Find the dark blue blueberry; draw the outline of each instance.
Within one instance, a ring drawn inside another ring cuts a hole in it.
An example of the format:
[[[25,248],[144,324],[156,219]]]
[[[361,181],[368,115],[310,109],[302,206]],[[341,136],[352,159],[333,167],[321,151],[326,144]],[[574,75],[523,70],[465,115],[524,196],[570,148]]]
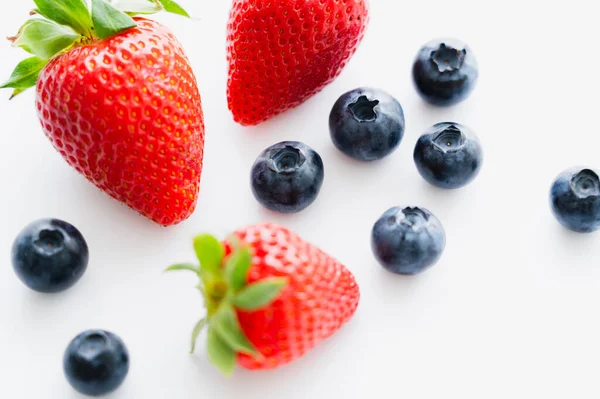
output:
[[[337,101],[330,114],[329,121],[330,134],[334,144],[338,149],[348,156],[361,161],[372,161],[379,160],[389,155],[397,149],[404,135],[405,127],[405,121],[403,109],[397,100],[382,90],[367,88],[360,88],[343,94]]]
[[[466,44],[454,39],[430,41],[419,52],[413,66],[413,81],[418,92],[425,100],[434,105],[445,106],[453,105],[466,99],[474,88],[478,79],[478,68],[476,59],[471,50]]]
[[[371,245],[376,258],[382,266],[391,272],[403,275],[414,275],[422,272],[436,263],[440,258],[445,247],[445,232],[439,220],[428,209],[416,207],[395,207],[390,209],[376,222],[372,231]]]
[[[578,167],[566,171],[559,175],[552,185],[550,196],[551,206],[554,214],[560,223],[567,228],[576,232],[585,233],[589,233],[600,229],[600,182],[599,173],[591,169]]]
[[[14,270],[21,281],[33,290],[44,293],[55,293],[63,291],[73,286],[83,275],[87,267],[89,256],[88,246],[82,234],[72,225],[64,221],[53,219],[43,219],[32,223],[19,233],[14,242],[12,249],[12,262]]]
[[[91,396],[101,396],[112,392],[120,386],[128,374],[129,366],[129,354],[122,340],[114,334],[103,330],[89,330],[78,335],[68,346],[63,359],[63,365],[66,378],[75,390],[83,394]]]
[[[324,178],[324,166],[321,158],[318,153],[308,146],[299,142],[288,141],[276,144],[263,151],[253,165],[251,173],[251,185],[254,196],[263,206],[270,210],[282,213],[296,213],[302,211],[314,202],[318,195],[322,186]]]
[[[437,124],[427,130],[425,134],[420,137],[414,151],[414,159],[419,173],[431,184],[444,189],[454,189],[462,187],[470,183],[479,174],[483,160],[483,152],[479,141],[474,133],[466,127],[456,123],[446,122]]]

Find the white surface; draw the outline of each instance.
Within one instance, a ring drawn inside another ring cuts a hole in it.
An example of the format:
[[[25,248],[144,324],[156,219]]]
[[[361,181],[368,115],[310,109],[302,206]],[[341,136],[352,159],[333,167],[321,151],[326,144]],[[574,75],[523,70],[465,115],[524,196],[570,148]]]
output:
[[[88,328],[109,328],[126,340],[132,359],[130,375],[112,399],[285,398],[597,398],[600,351],[600,235],[579,236],[565,231],[552,219],[546,198],[550,183],[561,170],[577,164],[600,165],[598,121],[597,20],[592,1],[570,1],[557,8],[552,2],[507,0],[493,4],[476,0],[372,1],[372,21],[364,43],[341,77],[305,105],[255,129],[234,125],[226,106],[225,28],[230,1],[180,1],[201,21],[185,21],[173,16],[159,17],[172,27],[188,52],[202,92],[207,128],[206,155],[199,208],[188,222],[170,229],[158,227],[105,196],[68,167],[43,136],[35,116],[32,91],[8,103],[9,91],[0,93],[0,132],[3,150],[0,159],[0,243],[0,398],[79,399],[63,378],[60,359],[71,337]],[[200,231],[224,234],[237,227],[265,220],[281,222],[340,259],[354,272],[362,290],[362,302],[354,319],[337,335],[294,364],[273,372],[238,372],[232,380],[223,379],[208,363],[202,348],[191,358],[187,353],[190,330],[203,308],[191,275],[163,275],[162,270],[172,262],[192,260],[189,238]],[[10,246],[16,233],[33,219],[51,216],[65,219],[82,230],[92,251],[88,272],[75,288],[61,295],[45,296],[28,291],[16,278],[9,263]],[[385,88],[402,102],[407,118],[407,131],[400,149],[390,159],[366,166],[346,159],[334,149],[327,131],[328,110],[342,92],[363,85]],[[282,217],[263,211],[251,196],[248,180],[250,166],[262,148],[284,139],[302,140],[320,152],[326,165],[326,181],[318,201],[301,215]],[[401,278],[385,273],[372,258],[368,237],[373,222],[390,206],[410,203],[429,207],[442,221],[447,231],[448,247],[439,266],[416,278]],[[442,192],[425,184],[412,163],[413,144],[426,127],[447,119],[470,125],[480,136],[487,156],[482,173],[472,186],[456,192]],[[476,52],[482,73],[478,88],[467,102],[450,109],[434,109],[421,102],[410,83],[411,60],[421,44],[440,36],[456,36],[467,42]],[[32,1],[5,1],[0,16],[0,37],[15,33]],[[24,53],[0,45],[0,76],[6,77]]]

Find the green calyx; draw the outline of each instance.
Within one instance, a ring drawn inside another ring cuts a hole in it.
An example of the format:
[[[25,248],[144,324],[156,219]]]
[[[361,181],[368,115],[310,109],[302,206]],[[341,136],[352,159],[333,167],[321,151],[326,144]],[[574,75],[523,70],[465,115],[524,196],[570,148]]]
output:
[[[225,375],[231,375],[234,370],[237,354],[244,354],[256,357],[262,356],[245,335],[239,323],[236,310],[251,312],[264,308],[277,299],[288,282],[287,278],[275,277],[248,284],[248,272],[252,263],[252,256],[248,247],[239,244],[235,239],[231,239],[233,252],[225,258],[224,246],[215,238],[209,235],[199,235],[194,240],[194,249],[200,265],[188,264],[177,264],[170,267],[166,271],[188,270],[193,272],[201,279],[197,287],[203,295],[207,312],[207,317],[199,321],[193,329],[191,351],[194,352],[196,341],[202,330],[207,326],[207,350],[210,361]]]
[[[36,84],[39,74],[52,57],[78,46],[88,44],[115,36],[126,30],[137,26],[132,16],[143,14],[152,14],[163,11],[189,17],[186,11],[173,0],[91,0],[91,7],[83,0],[34,0],[36,7],[31,13],[32,17],[21,26],[17,35],[9,39],[15,47],[19,47],[34,56],[18,64],[8,81],[0,85],[0,88],[13,88],[13,97]]]

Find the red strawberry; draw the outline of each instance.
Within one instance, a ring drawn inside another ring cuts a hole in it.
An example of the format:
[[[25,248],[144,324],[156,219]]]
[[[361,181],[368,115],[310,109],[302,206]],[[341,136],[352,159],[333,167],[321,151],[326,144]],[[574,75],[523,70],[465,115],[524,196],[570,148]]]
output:
[[[207,318],[199,323],[194,330],[193,343],[203,326],[208,324],[208,353],[212,362],[226,374],[231,373],[236,362],[247,369],[268,369],[278,367],[301,357],[309,350],[341,328],[353,315],[359,303],[359,289],[351,273],[340,263],[286,228],[271,224],[259,224],[235,232],[231,241],[221,244],[214,237],[203,235],[195,238],[194,245],[201,267],[185,264],[172,266],[169,270],[191,270],[197,273],[202,281],[198,288],[203,292],[207,309]]]
[[[246,125],[255,125],[300,104],[321,90],[338,76],[356,50],[364,35],[368,20],[368,0],[234,0],[228,27],[228,60],[229,64],[228,103],[236,122]]]
[[[196,204],[202,167],[204,140],[204,127],[201,101],[194,75],[181,46],[169,30],[155,21],[139,18],[132,19],[103,0],[93,0],[91,16],[83,0],[36,0],[40,15],[28,21],[14,40],[15,45],[28,49],[39,47],[30,58],[20,64],[40,73],[36,80],[24,81],[18,66],[5,87],[15,88],[16,94],[32,85],[36,85],[36,107],[44,132],[66,161],[100,189],[159,224],[173,225],[191,216]],[[36,33],[43,29],[50,30],[63,38],[62,42],[52,43],[49,49]],[[161,4],[140,0],[140,7],[162,8]],[[176,5],[169,0],[168,10],[184,14]],[[62,14],[61,5],[72,12],[68,15]]]

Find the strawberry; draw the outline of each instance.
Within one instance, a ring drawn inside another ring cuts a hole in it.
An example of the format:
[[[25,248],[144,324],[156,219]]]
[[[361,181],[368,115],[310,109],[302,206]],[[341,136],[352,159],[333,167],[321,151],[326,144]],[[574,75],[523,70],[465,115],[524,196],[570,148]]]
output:
[[[228,26],[228,59],[229,67],[228,90],[228,102],[235,121],[244,125],[255,125],[300,104],[321,90],[339,75],[362,41],[369,18],[367,0],[234,0]]]
[[[14,88],[14,95],[35,85],[37,112],[44,132],[55,148],[71,166],[102,190],[157,223],[167,226],[183,221],[190,216],[196,205],[202,167],[204,140],[204,126],[201,100],[194,75],[180,44],[167,28],[152,20],[128,16],[139,12],[144,14],[164,10],[187,16],[184,10],[171,0],[130,0],[122,11],[106,0],[92,0],[91,14],[84,0],[35,0],[37,7],[33,16],[11,41],[34,55],[19,64],[4,87]]]
[[[214,237],[207,235],[198,236],[194,241],[194,247],[201,266],[180,263],[167,270],[191,270],[199,276],[201,282],[198,287],[203,294],[208,316],[199,322],[194,329],[192,340],[192,353],[198,335],[204,326],[208,326],[208,354],[211,361],[225,374],[231,374],[236,363],[245,368],[255,370],[276,368],[301,357],[316,345],[336,332],[352,317],[359,303],[359,288],[350,272],[336,260],[287,229],[273,224],[260,224],[236,231],[228,241],[221,243]]]

